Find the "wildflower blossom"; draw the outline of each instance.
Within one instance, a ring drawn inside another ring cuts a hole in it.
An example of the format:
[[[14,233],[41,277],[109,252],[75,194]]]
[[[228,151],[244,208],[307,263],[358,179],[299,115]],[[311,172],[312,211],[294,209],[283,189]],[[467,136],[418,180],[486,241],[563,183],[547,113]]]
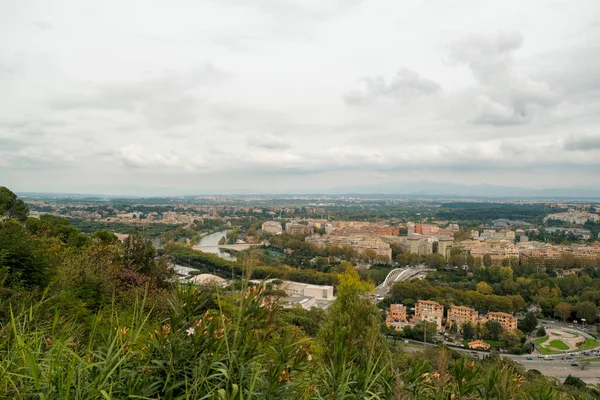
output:
[[[195,328],[193,327],[191,327],[186,330],[188,336],[193,335],[195,332]]]

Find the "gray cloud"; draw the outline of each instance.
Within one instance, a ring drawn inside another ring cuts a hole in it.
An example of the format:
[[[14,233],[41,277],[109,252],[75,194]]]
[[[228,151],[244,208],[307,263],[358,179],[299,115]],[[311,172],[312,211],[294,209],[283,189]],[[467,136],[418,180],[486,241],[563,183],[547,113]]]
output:
[[[4,164],[12,169],[19,170],[27,170],[31,171],[53,169],[64,169],[73,167],[75,160],[73,156],[59,149],[49,150],[41,149],[21,148],[20,150],[6,153],[0,152],[0,165]]]
[[[565,141],[564,149],[568,151],[591,151],[600,150],[600,134],[593,136],[585,136],[571,137]]]
[[[540,69],[540,75],[555,87],[559,88],[564,95],[573,96],[598,96],[600,93],[600,81],[599,77],[600,65],[600,47],[596,43],[586,46],[579,46],[575,48],[565,48],[555,51],[545,53],[538,56],[533,60],[536,64],[543,65]],[[600,33],[596,36],[600,37]]]
[[[122,111],[142,114],[147,120],[150,125],[160,128],[171,127],[188,124],[197,120],[200,115],[199,110],[200,100],[195,96],[195,91],[205,85],[223,81],[228,76],[225,72],[217,69],[211,64],[182,73],[168,72],[159,76],[129,83],[107,85],[99,88],[87,95],[69,96],[57,99],[49,102],[53,108],[61,110],[94,109],[108,111]]]
[[[367,104],[380,99],[410,100],[416,96],[434,94],[441,91],[440,85],[432,80],[422,77],[417,73],[407,68],[403,67],[397,73],[390,83],[386,83],[383,77],[364,78],[359,81],[365,86],[362,90],[354,90],[342,95],[346,104],[354,106]]]
[[[7,153],[22,149],[26,145],[22,141],[7,137],[0,137],[0,153]]]
[[[258,137],[252,137],[248,138],[248,144],[250,147],[269,150],[283,150],[291,148],[290,144],[278,137],[273,135],[265,135]]]
[[[491,35],[482,33],[473,33],[450,44],[450,60],[458,64],[467,64],[473,73],[477,80],[484,84],[494,85],[504,83],[507,78],[507,74],[512,64],[512,55],[513,51],[521,47],[523,40],[522,34],[518,32],[513,31],[511,32],[499,32],[495,35]]]
[[[479,90],[483,93],[476,98],[476,114],[471,118],[471,122],[479,124],[504,125],[524,124],[530,122],[540,109],[555,105],[558,97],[546,82],[535,80],[515,68],[513,64],[513,52],[521,47],[523,42],[523,36],[518,32],[512,32],[499,32],[493,35],[479,33],[473,34],[454,42],[450,46],[450,61],[459,64],[466,64],[469,68],[480,85]]]
[[[508,106],[495,101],[484,95],[479,95],[475,101],[475,115],[469,120],[473,123],[478,124],[486,124],[498,126],[517,125],[524,124],[530,121],[530,116],[511,108]]]

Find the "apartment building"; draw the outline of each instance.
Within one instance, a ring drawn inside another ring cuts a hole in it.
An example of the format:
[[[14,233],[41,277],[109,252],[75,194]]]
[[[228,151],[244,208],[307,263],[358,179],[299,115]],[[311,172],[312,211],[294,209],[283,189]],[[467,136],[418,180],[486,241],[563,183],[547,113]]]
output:
[[[402,304],[391,304],[390,306],[390,310],[389,314],[391,319],[401,321],[406,321],[407,317],[407,307]]]
[[[512,259],[519,258],[519,251],[512,241],[508,240],[481,241],[477,240],[466,240],[459,243],[460,247],[467,251],[474,257],[482,257],[488,253],[494,261],[501,261],[507,258]]]
[[[450,328],[455,321],[458,326],[459,330],[462,330],[463,323],[470,322],[475,326],[478,320],[478,312],[470,307],[462,306],[453,306],[449,308],[447,318],[447,326]]]
[[[409,236],[407,241],[408,243],[408,251],[413,254],[426,255],[433,253],[433,240],[429,238],[423,237],[419,235],[415,235],[413,236]]]
[[[391,261],[392,255],[392,251],[390,245],[377,237],[372,235],[350,236],[326,235],[313,235],[306,238],[305,241],[318,247],[323,248],[332,246],[343,247],[350,247],[356,250],[361,255],[370,250],[374,251],[376,256],[386,259],[387,261]]]
[[[416,305],[415,310],[415,321],[425,321],[434,323],[436,326],[438,331],[442,329],[442,323],[444,308],[444,306],[434,301],[426,300],[419,300]]]
[[[263,232],[274,234],[280,234],[284,231],[283,230],[281,223],[274,221],[268,221],[263,223],[261,228]]]
[[[484,323],[488,321],[495,321],[499,322],[502,326],[504,330],[508,331],[512,331],[517,329],[517,318],[508,313],[500,312],[489,312],[489,313],[481,317],[480,322]]]
[[[405,305],[399,304],[390,304],[390,310],[386,312],[386,318],[385,322],[387,327],[393,327],[395,330],[399,330],[406,325],[410,325],[407,320],[407,309]]]
[[[450,257],[453,244],[453,240],[454,241],[452,237],[440,237],[438,240],[438,246],[437,253],[442,255],[445,259]]]
[[[290,234],[307,234],[309,235],[313,233],[313,226],[311,225],[307,225],[295,223],[286,223],[285,228],[286,232]]]

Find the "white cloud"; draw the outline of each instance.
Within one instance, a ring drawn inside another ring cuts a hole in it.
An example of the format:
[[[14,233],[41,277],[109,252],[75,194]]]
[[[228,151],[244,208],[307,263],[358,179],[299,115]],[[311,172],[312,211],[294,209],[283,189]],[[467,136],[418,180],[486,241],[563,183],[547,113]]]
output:
[[[141,146],[137,144],[131,144],[121,149],[119,154],[121,159],[125,165],[138,168],[149,167],[176,167],[180,166],[180,159],[177,155],[173,154],[152,153]]]
[[[440,85],[432,80],[422,77],[417,73],[407,68],[403,67],[397,72],[395,77],[387,84],[383,77],[362,78],[360,81],[364,87],[362,90],[353,90],[343,95],[344,101],[349,105],[362,105],[367,104],[373,101],[384,99],[392,99],[404,101],[409,101],[418,96],[434,94],[441,91]]]

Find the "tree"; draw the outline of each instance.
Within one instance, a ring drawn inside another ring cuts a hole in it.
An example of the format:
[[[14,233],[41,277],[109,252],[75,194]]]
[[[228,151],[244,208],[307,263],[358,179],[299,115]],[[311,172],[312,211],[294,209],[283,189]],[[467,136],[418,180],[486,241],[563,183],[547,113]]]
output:
[[[571,305],[565,302],[559,302],[555,307],[554,312],[556,316],[560,317],[563,321],[563,322],[567,320],[566,319],[570,317],[572,310],[572,309]]]
[[[520,320],[518,324],[520,330],[527,334],[529,334],[534,331],[537,326],[538,322],[537,318],[535,313],[530,311],[526,313],[524,319]]]
[[[492,266],[493,265],[493,261],[492,260],[491,255],[486,253],[483,257],[483,265],[487,268]]]
[[[121,246],[121,263],[127,270],[150,277],[156,285],[162,288],[168,287],[175,274],[167,259],[163,257],[157,260],[156,255],[156,251],[150,240],[143,237],[137,232],[134,232],[125,239]]]
[[[40,247],[40,243],[31,237],[21,224],[13,220],[9,219],[10,220],[0,221],[0,275],[6,275],[1,277],[3,286],[14,287],[23,285],[27,287],[34,286],[43,286],[48,283],[49,277],[49,264],[47,254]]]
[[[457,333],[458,331],[458,325],[455,320],[454,322],[452,322],[450,329],[451,333]]]
[[[493,321],[488,321],[485,323],[485,327],[487,330],[487,338],[493,340],[498,340],[500,336],[500,335],[503,331],[503,328],[500,322],[491,320]]]
[[[513,331],[504,331],[499,335],[499,339],[503,342],[503,346],[508,349],[514,350],[520,348],[521,343],[521,339],[524,335],[518,330]]]
[[[493,290],[492,286],[487,283],[482,281],[482,282],[477,283],[476,288],[477,292],[482,293],[480,294],[488,295],[493,294]]]
[[[593,323],[597,319],[599,311],[596,305],[593,302],[587,301],[586,302],[578,303],[575,308],[576,308],[576,312],[577,318],[581,319],[585,319],[589,323]]]
[[[462,326],[462,330],[463,334],[466,339],[471,339],[475,336],[476,332],[475,328],[471,322],[467,320]]]
[[[7,188],[3,186],[0,186],[0,219],[2,217],[11,218],[23,223],[26,221],[29,214],[28,206],[11,191]]]
[[[544,327],[542,326],[541,326],[537,329],[536,333],[536,337],[542,337],[546,336],[546,332]]]
[[[116,243],[118,240],[118,236],[113,233],[106,230],[99,230],[101,231],[97,231],[91,235],[91,237],[100,241],[101,243],[105,244],[109,244]]]
[[[377,254],[375,250],[371,249],[368,249],[364,251],[361,258],[365,261],[367,262],[371,262],[376,259]]]
[[[361,281],[359,275],[351,266],[347,266],[345,271],[337,276],[339,282],[336,301],[328,308],[328,318],[319,331],[318,339],[324,350],[324,354],[329,363],[333,362],[332,358],[336,349],[340,348],[344,349],[346,362],[353,362],[364,367],[371,360],[387,354],[387,345],[385,339],[380,330],[381,316],[379,309],[364,294],[374,291],[374,285],[369,282]]]
[[[125,267],[133,271],[148,275],[153,271],[155,264],[156,251],[150,240],[143,237],[137,232],[134,232],[125,239],[122,244],[122,262]]]
[[[564,385],[574,387],[578,389],[584,389],[588,386],[587,385],[583,380],[577,377],[573,377],[570,373],[566,379],[565,378]]]

